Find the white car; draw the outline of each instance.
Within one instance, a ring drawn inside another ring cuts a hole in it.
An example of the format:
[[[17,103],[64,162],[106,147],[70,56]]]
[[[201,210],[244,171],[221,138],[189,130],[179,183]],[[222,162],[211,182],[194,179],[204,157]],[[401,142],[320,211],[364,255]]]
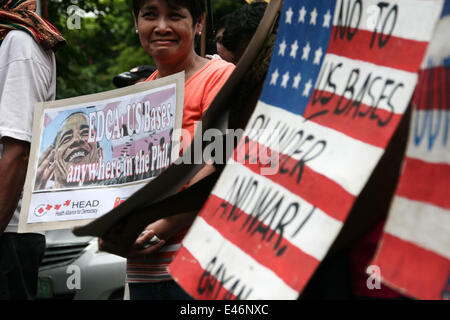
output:
[[[124,293],[126,266],[126,259],[121,257],[104,252],[98,250],[97,238],[91,237],[78,237],[74,236],[71,230],[66,229],[62,230],[46,231],[46,251],[39,272],[38,295],[38,299],[64,299],[87,300],[123,299]]]

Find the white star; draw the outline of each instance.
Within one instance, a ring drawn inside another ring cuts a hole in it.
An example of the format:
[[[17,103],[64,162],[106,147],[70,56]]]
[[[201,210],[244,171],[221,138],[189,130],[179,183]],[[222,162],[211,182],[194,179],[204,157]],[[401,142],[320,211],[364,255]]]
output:
[[[296,89],[300,88],[299,87],[299,84],[301,80],[301,78],[300,73],[296,73],[298,74],[294,77],[294,82],[292,87]]]
[[[320,47],[315,51],[315,55],[314,59],[313,64],[315,64],[319,65],[320,63],[321,58],[323,54],[322,48]]]
[[[307,43],[303,48],[303,52],[301,60],[305,60],[307,61],[309,57],[309,53],[311,49],[310,44],[309,46],[309,42],[307,42]]]
[[[289,7],[289,8],[286,12],[286,16],[285,23],[288,24],[292,24],[292,20],[293,12],[291,7]]]
[[[302,95],[307,97],[308,95],[309,97],[309,91],[310,91],[312,86],[312,82],[310,78],[307,83],[305,85],[304,90]]]
[[[286,47],[287,47],[286,42],[284,39],[283,42],[280,44],[279,49],[278,55],[284,56],[285,55],[285,51]]]
[[[287,88],[287,84],[289,80],[290,76],[289,78],[289,72],[287,72],[283,75],[282,80],[281,86],[285,88]]]
[[[278,69],[277,69],[272,73],[271,78],[270,85],[275,85],[277,84],[277,80],[279,76]]]
[[[303,5],[300,11],[299,9],[299,17],[298,22],[305,22],[305,16],[307,12],[304,6]]]
[[[297,40],[291,45],[291,49],[290,56],[294,58],[294,59],[296,58],[296,54],[299,47],[298,46],[298,42]]]
[[[316,25],[316,22],[317,16],[317,14],[318,16],[317,11],[315,7],[312,12],[310,14],[310,24]]]
[[[328,28],[330,27],[330,23],[331,17],[330,10],[328,10],[326,14],[322,17],[324,17],[323,27],[327,27]]]

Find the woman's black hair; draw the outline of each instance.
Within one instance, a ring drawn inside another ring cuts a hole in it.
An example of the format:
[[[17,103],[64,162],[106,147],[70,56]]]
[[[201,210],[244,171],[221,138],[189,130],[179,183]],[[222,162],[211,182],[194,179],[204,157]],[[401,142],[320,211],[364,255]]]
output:
[[[193,19],[193,23],[194,25],[198,22],[202,15],[206,10],[205,4],[205,0],[158,0],[161,1],[165,1],[168,5],[172,5],[184,7],[188,9]],[[137,21],[141,7],[149,0],[132,0],[133,11],[136,21]]]

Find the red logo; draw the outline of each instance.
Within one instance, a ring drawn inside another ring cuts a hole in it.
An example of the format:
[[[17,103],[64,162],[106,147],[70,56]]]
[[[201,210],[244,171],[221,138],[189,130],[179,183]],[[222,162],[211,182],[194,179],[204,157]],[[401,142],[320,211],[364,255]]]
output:
[[[71,202],[71,200],[68,200],[63,203],[65,204],[58,204],[54,205],[48,204],[41,204],[36,207],[34,211],[34,213],[37,217],[41,217],[51,210],[53,210],[51,209],[57,210],[61,209],[62,206],[69,206]]]
[[[122,200],[120,197],[116,197],[115,200],[113,208],[115,208],[121,204],[126,200],[126,198],[122,198]]]
[[[48,205],[42,204],[40,205],[39,205],[35,208],[34,213],[37,217],[41,217],[47,213],[46,206]]]

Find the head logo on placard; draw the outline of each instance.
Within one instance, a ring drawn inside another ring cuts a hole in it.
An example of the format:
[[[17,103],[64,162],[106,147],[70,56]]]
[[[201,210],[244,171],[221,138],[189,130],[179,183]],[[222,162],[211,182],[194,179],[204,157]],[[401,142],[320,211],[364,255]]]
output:
[[[38,205],[35,209],[34,212],[34,213],[37,217],[41,217],[45,215],[48,211],[46,208],[47,208],[47,205],[43,204]]]

